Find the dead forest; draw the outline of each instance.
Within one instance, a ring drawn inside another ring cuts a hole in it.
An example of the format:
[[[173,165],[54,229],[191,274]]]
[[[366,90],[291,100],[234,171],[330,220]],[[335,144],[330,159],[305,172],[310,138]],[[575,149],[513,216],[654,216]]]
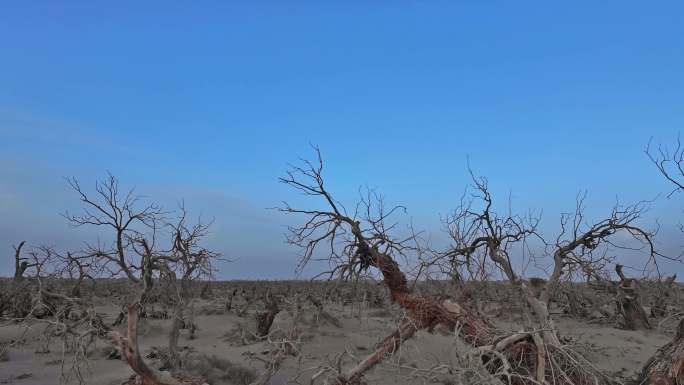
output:
[[[643,219],[650,202],[617,203],[598,217],[587,217],[584,203],[587,193],[579,193],[569,212],[558,214],[555,234],[542,234],[539,211],[498,210],[507,200],[491,193],[487,179],[472,172],[468,190],[442,218],[437,218],[449,239],[449,247],[433,247],[425,233],[411,225],[405,206],[390,204],[378,190],[362,189],[356,202],[340,202],[329,188],[323,154],[314,146],[310,157],[291,166],[279,180],[307,204],[283,203],[274,209],[291,220],[285,241],[300,252],[298,270],[320,261],[330,268],[305,281],[216,281],[217,263],[231,264],[221,252],[207,248],[205,238],[212,230],[212,221],[193,220],[184,204],[169,210],[120,187],[118,179],[109,174],[91,189],[74,177],[65,181],[82,210],[62,213],[73,229],[94,228],[103,236],[77,251],[18,240],[4,261],[11,261],[14,275],[0,280],[0,383],[19,384],[80,384],[196,385],[211,384],[260,385],[459,384],[542,385],[602,385],[623,384],[684,385],[684,288],[679,277],[659,268],[663,261],[679,263],[681,255],[669,255],[658,249],[658,226]],[[684,150],[678,141],[661,145],[647,144],[644,160],[671,185],[666,198],[681,200],[684,192]],[[621,252],[641,255],[641,266],[627,266]],[[538,275],[521,268],[520,257],[547,272]]]

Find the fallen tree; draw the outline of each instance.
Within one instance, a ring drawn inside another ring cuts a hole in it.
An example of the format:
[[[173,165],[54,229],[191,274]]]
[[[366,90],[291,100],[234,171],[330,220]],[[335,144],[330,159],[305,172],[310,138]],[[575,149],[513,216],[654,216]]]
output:
[[[497,374],[511,384],[528,384],[550,382],[570,385],[613,383],[610,379],[595,369],[587,360],[562,345],[548,312],[547,304],[555,286],[547,286],[542,298],[534,296],[526,280],[519,279],[511,267],[510,262],[500,263],[525,296],[541,323],[542,327],[510,335],[501,335],[488,320],[450,300],[441,301],[414,293],[396,259],[410,252],[420,252],[419,240],[415,231],[403,238],[395,238],[390,233],[397,226],[387,222],[394,212],[406,210],[400,205],[386,210],[382,196],[370,191],[362,198],[353,214],[348,214],[343,205],[337,201],[325,187],[323,175],[323,162],[319,151],[316,147],[316,162],[305,161],[302,167],[294,166],[280,181],[308,196],[319,198],[325,205],[326,209],[299,209],[286,204],[279,210],[288,214],[302,215],[306,218],[303,225],[289,228],[288,242],[303,249],[300,268],[311,260],[320,248],[326,248],[326,259],[334,266],[327,274],[344,278],[352,277],[372,268],[380,273],[393,301],[406,310],[407,316],[395,331],[383,339],[372,353],[351,369],[337,375],[337,384],[360,384],[365,373],[387,357],[395,353],[404,341],[412,337],[419,330],[433,331],[437,327],[455,333],[473,347],[489,371]],[[497,238],[478,238],[467,248],[472,252],[483,247],[496,263],[508,258],[501,246],[504,240],[519,241],[535,231],[521,226],[516,222],[506,228],[515,232],[504,234],[490,222]]]

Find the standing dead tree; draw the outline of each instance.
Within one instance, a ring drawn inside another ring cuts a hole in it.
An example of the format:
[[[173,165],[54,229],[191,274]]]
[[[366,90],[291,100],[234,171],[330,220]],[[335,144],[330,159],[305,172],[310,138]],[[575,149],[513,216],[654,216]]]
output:
[[[129,300],[125,310],[120,315],[120,319],[129,321],[127,336],[114,335],[115,342],[120,346],[127,361],[144,385],[182,384],[183,373],[175,372],[181,365],[178,353],[178,343],[179,331],[184,323],[184,310],[191,302],[191,281],[212,276],[212,264],[220,255],[201,246],[201,240],[207,235],[210,224],[199,222],[194,225],[188,225],[186,208],[181,204],[178,220],[172,223],[166,219],[170,214],[154,203],[142,204],[132,190],[122,194],[119,190],[119,181],[109,174],[107,179],[95,183],[95,193],[91,195],[84,190],[75,178],[67,179],[68,184],[77,192],[83,205],[83,213],[75,215],[68,212],[64,215],[73,226],[93,226],[109,230],[113,239],[110,245],[89,245],[88,252],[103,275],[110,277],[124,276],[137,287],[136,293]],[[160,277],[170,286],[173,306],[173,320],[168,342],[170,354],[168,368],[174,370],[173,374],[151,370],[141,359],[137,346],[137,319],[145,313],[144,306],[151,298],[153,285]],[[166,249],[157,244],[158,232],[165,229],[170,232],[170,246]],[[194,324],[191,320],[190,327],[194,331]]]
[[[470,280],[480,281],[489,277],[492,270],[497,269],[520,291],[522,298],[534,311],[540,320],[541,329],[546,331],[555,329],[549,322],[548,311],[538,299],[537,280],[523,280],[514,267],[510,255],[514,248],[519,247],[524,253],[530,238],[541,238],[536,230],[541,217],[533,212],[529,212],[525,215],[515,215],[511,213],[500,217],[493,209],[493,200],[489,191],[487,179],[477,178],[471,174],[475,189],[468,200],[462,197],[457,209],[445,218],[444,223],[452,242],[451,247],[445,252],[440,253],[429,262],[433,264],[441,264],[445,259],[452,270],[448,273],[460,276],[467,275]],[[528,307],[524,307],[525,318],[529,320],[530,312]],[[549,340],[555,339],[554,335],[548,335]]]
[[[179,219],[174,223],[168,223],[172,239],[172,248],[167,252],[160,253],[155,260],[161,271],[161,275],[167,282],[174,293],[173,306],[172,326],[169,336],[169,366],[176,370],[181,364],[178,353],[178,341],[181,327],[185,325],[191,330],[191,337],[196,327],[194,323],[192,313],[189,318],[190,322],[185,321],[184,312],[188,307],[192,297],[191,285],[193,281],[212,278],[214,272],[213,263],[221,258],[221,254],[207,249],[201,245],[202,240],[208,235],[211,223],[204,223],[200,220],[192,226],[187,223],[187,211],[181,203]]]
[[[653,242],[655,231],[646,229],[638,224],[646,208],[646,202],[639,202],[633,205],[623,206],[616,204],[605,218],[592,223],[586,220],[584,212],[584,201],[586,193],[578,195],[574,213],[561,215],[560,225],[561,229],[555,243],[551,246],[553,261],[553,268],[547,285],[543,294],[547,305],[557,293],[560,282],[564,279],[572,279],[574,273],[578,272],[586,276],[601,279],[599,273],[614,262],[614,258],[609,256],[609,251],[618,250],[641,251],[646,257],[645,265],[652,264],[657,264],[657,258],[663,257],[655,250]]]
[[[634,244],[625,244],[618,240],[627,239],[636,244],[638,248],[647,250],[648,262],[655,263],[656,253],[652,240],[655,233],[639,227],[636,223],[645,209],[642,203],[627,207],[615,206],[607,218],[591,224],[585,220],[583,202],[586,194],[579,194],[574,213],[561,215],[561,230],[554,244],[547,244],[547,254],[552,262],[548,279],[526,279],[515,268],[511,261],[510,248],[519,242],[523,253],[527,251],[526,243],[531,236],[543,241],[537,232],[538,217],[532,215],[520,216],[511,214],[499,215],[493,211],[493,200],[486,179],[473,177],[475,192],[473,196],[480,204],[476,207],[472,202],[460,206],[447,221],[454,244],[451,250],[442,254],[441,258],[457,259],[466,266],[474,261],[482,261],[485,255],[518,290],[524,303],[530,309],[524,311],[528,329],[535,330],[533,344],[529,347],[537,356],[526,366],[534,369],[537,382],[551,381],[561,373],[569,372],[566,380],[572,383],[589,383],[601,375],[595,371],[575,367],[570,374],[569,367],[564,367],[568,360],[582,362],[582,358],[564,349],[549,310],[551,302],[558,296],[561,282],[570,278],[575,271],[592,272],[608,263],[605,250],[609,247],[621,249],[635,249]],[[537,263],[542,262],[536,257],[530,257]]]
[[[5,285],[6,287],[0,291],[0,317],[7,313],[16,318],[22,318],[28,315],[31,309],[31,292],[32,282],[25,280],[26,276],[30,270],[35,270],[37,267],[36,263],[32,262],[30,258],[22,256],[22,251],[26,245],[26,241],[22,241],[17,245],[13,245],[14,255],[14,269],[13,280]]]
[[[97,256],[86,253],[76,253],[68,252],[64,255],[56,254],[57,258],[56,265],[57,273],[60,277],[67,278],[73,282],[69,295],[72,297],[81,297],[81,288],[85,280],[88,279],[94,282],[93,271],[97,265],[95,260]]]
[[[509,355],[519,358],[516,372],[525,373],[539,383],[558,381],[565,383],[580,384],[610,381],[592,367],[582,356],[564,347],[549,309],[550,304],[557,294],[561,281],[567,278],[570,271],[580,265],[590,265],[597,262],[590,252],[597,244],[618,230],[630,226],[631,219],[622,217],[618,211],[614,211],[610,219],[598,223],[583,230],[582,207],[579,200],[570,237],[565,236],[569,216],[561,216],[562,231],[552,249],[553,269],[548,279],[525,278],[512,262],[511,254],[517,246],[519,254],[538,261],[531,253],[528,245],[532,238],[546,244],[537,231],[539,216],[531,212],[525,215],[506,214],[501,215],[493,210],[494,203],[486,179],[473,176],[473,200],[461,205],[446,220],[448,230],[453,242],[451,249],[439,255],[434,262],[447,258],[467,267],[475,262],[482,266],[490,262],[517,290],[522,300],[524,321],[528,331],[525,338],[520,339],[516,345],[505,351]],[[638,234],[651,235],[631,225]],[[530,379],[522,382],[532,383]]]
[[[35,266],[35,264],[29,263],[27,258],[23,258],[21,255],[22,249],[27,241],[21,241],[18,245],[13,247],[15,254],[14,258],[15,260],[15,266],[13,278],[16,283],[22,280],[27,269]]]
[[[139,287],[140,302],[144,302],[153,285],[154,252],[156,228],[165,215],[160,206],[153,203],[140,205],[140,197],[135,195],[133,190],[123,193],[119,191],[119,181],[110,173],[106,179],[95,182],[95,192],[92,196],[83,189],[76,178],[68,178],[67,183],[78,194],[83,206],[81,214],[74,214],[67,211],[64,215],[73,227],[93,226],[111,231],[113,239],[111,245],[89,245],[89,253],[98,257],[99,267],[110,276],[116,277],[122,274]]]
[[[616,204],[606,218],[592,223],[587,222],[584,213],[584,201],[586,193],[578,195],[574,213],[562,214],[560,224],[561,229],[555,243],[551,247],[554,264],[547,288],[546,297],[548,301],[553,298],[563,278],[572,278],[574,273],[579,273],[591,279],[606,283],[602,275],[607,266],[615,262],[615,258],[608,256],[610,251],[642,252],[646,257],[644,265],[657,265],[659,259],[669,259],[655,250],[653,240],[657,231],[647,229],[637,224],[647,208],[646,202],[639,202],[633,205],[621,206]],[[633,307],[635,296],[639,295],[635,280],[621,279],[622,289],[616,287],[616,301],[620,304],[630,302],[626,306],[636,310],[623,313],[624,323],[628,327],[641,325],[647,327],[648,321],[639,320],[638,308],[642,310],[641,305]],[[622,267],[616,264],[616,272],[622,274]]]

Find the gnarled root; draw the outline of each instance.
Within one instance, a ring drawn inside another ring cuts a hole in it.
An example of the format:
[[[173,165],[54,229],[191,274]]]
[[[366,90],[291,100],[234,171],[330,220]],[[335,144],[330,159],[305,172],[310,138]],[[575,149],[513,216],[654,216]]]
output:
[[[556,384],[565,385],[575,385],[618,384],[594,367],[587,359],[567,346],[548,341],[543,338],[543,333],[535,331],[512,334],[500,339],[493,344],[476,348],[474,354],[478,355],[486,369],[506,384],[521,385]]]

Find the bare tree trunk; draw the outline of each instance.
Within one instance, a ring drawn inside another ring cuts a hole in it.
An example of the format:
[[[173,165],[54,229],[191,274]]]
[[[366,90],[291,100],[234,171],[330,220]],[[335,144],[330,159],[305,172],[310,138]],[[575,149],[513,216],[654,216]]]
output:
[[[120,348],[123,356],[128,364],[139,377],[139,384],[144,385],[184,385],[184,383],[172,377],[170,373],[165,371],[160,371],[148,365],[143,359],[140,353],[137,338],[138,304],[128,305],[127,326],[127,335],[123,336],[116,332],[110,332],[109,336]]]
[[[340,375],[337,379],[337,384],[359,384],[364,373],[379,363],[386,357],[395,353],[404,341],[412,337],[418,330],[425,329],[432,330],[436,325],[441,325],[450,330],[458,331],[463,339],[474,346],[479,346],[491,344],[495,336],[495,329],[490,323],[466,310],[459,305],[448,300],[439,302],[431,298],[411,294],[406,278],[396,262],[390,256],[370,248],[367,252],[372,256],[374,265],[379,269],[390,292],[392,300],[409,312],[409,319],[403,322],[397,330],[385,338],[377,347],[375,351],[344,375]]]
[[[169,336],[168,349],[169,347],[169,367],[176,370],[181,364],[178,352],[178,342],[180,335],[180,329],[183,327],[184,321],[183,315],[185,307],[189,301],[190,295],[190,283],[187,279],[187,277],[182,277],[179,288],[178,286],[175,272],[168,270],[165,273],[167,274],[173,290],[178,290],[173,307],[172,320],[172,324]]]
[[[18,246],[14,247],[15,253],[15,262],[14,281],[17,282],[22,281],[24,273],[28,267],[28,263],[26,261],[22,261],[21,255],[21,251],[26,241],[21,241]]]
[[[141,292],[139,298],[139,304],[141,305],[144,315],[145,311],[145,306],[149,299],[150,293],[152,289],[154,284],[153,275],[154,269],[152,263],[153,263],[151,250],[145,240],[143,240],[142,243],[144,247],[145,251],[141,262],[142,268],[141,274],[142,286]]]
[[[178,303],[174,305],[172,317],[172,324],[169,336],[168,349],[169,347],[169,368],[176,368],[180,365],[180,360],[178,352],[178,342],[180,334],[180,330],[183,323],[183,318],[182,305]]]
[[[679,323],[676,334],[673,340],[660,348],[650,359],[643,368],[639,384],[648,385],[680,385],[684,384],[684,318]]]
[[[549,305],[555,293],[561,273],[558,267],[562,265],[559,261],[559,256],[555,256],[556,262],[553,273],[548,281],[537,278],[533,278],[528,281],[521,278],[516,274],[510,262],[506,256],[501,254],[496,243],[492,242],[489,252],[491,259],[501,265],[504,272],[514,286],[515,284],[520,291],[523,300],[530,308],[523,307],[523,315],[531,323],[532,318],[529,309],[533,311],[540,331],[542,340],[545,345],[557,348],[561,346],[558,334],[557,329],[548,309]]]
[[[544,344],[555,347],[560,347],[561,345],[558,335],[556,326],[550,315],[548,308],[548,302],[539,298],[530,290],[525,281],[521,281],[522,291],[526,301],[530,306],[534,312],[542,335]]]
[[[376,346],[376,350],[357,365],[347,372],[345,376],[338,377],[338,383],[347,384],[361,384],[361,379],[364,373],[382,361],[387,356],[393,355],[399,348],[404,341],[412,337],[418,331],[417,326],[412,320],[406,320],[401,323],[398,329],[386,337]]]

